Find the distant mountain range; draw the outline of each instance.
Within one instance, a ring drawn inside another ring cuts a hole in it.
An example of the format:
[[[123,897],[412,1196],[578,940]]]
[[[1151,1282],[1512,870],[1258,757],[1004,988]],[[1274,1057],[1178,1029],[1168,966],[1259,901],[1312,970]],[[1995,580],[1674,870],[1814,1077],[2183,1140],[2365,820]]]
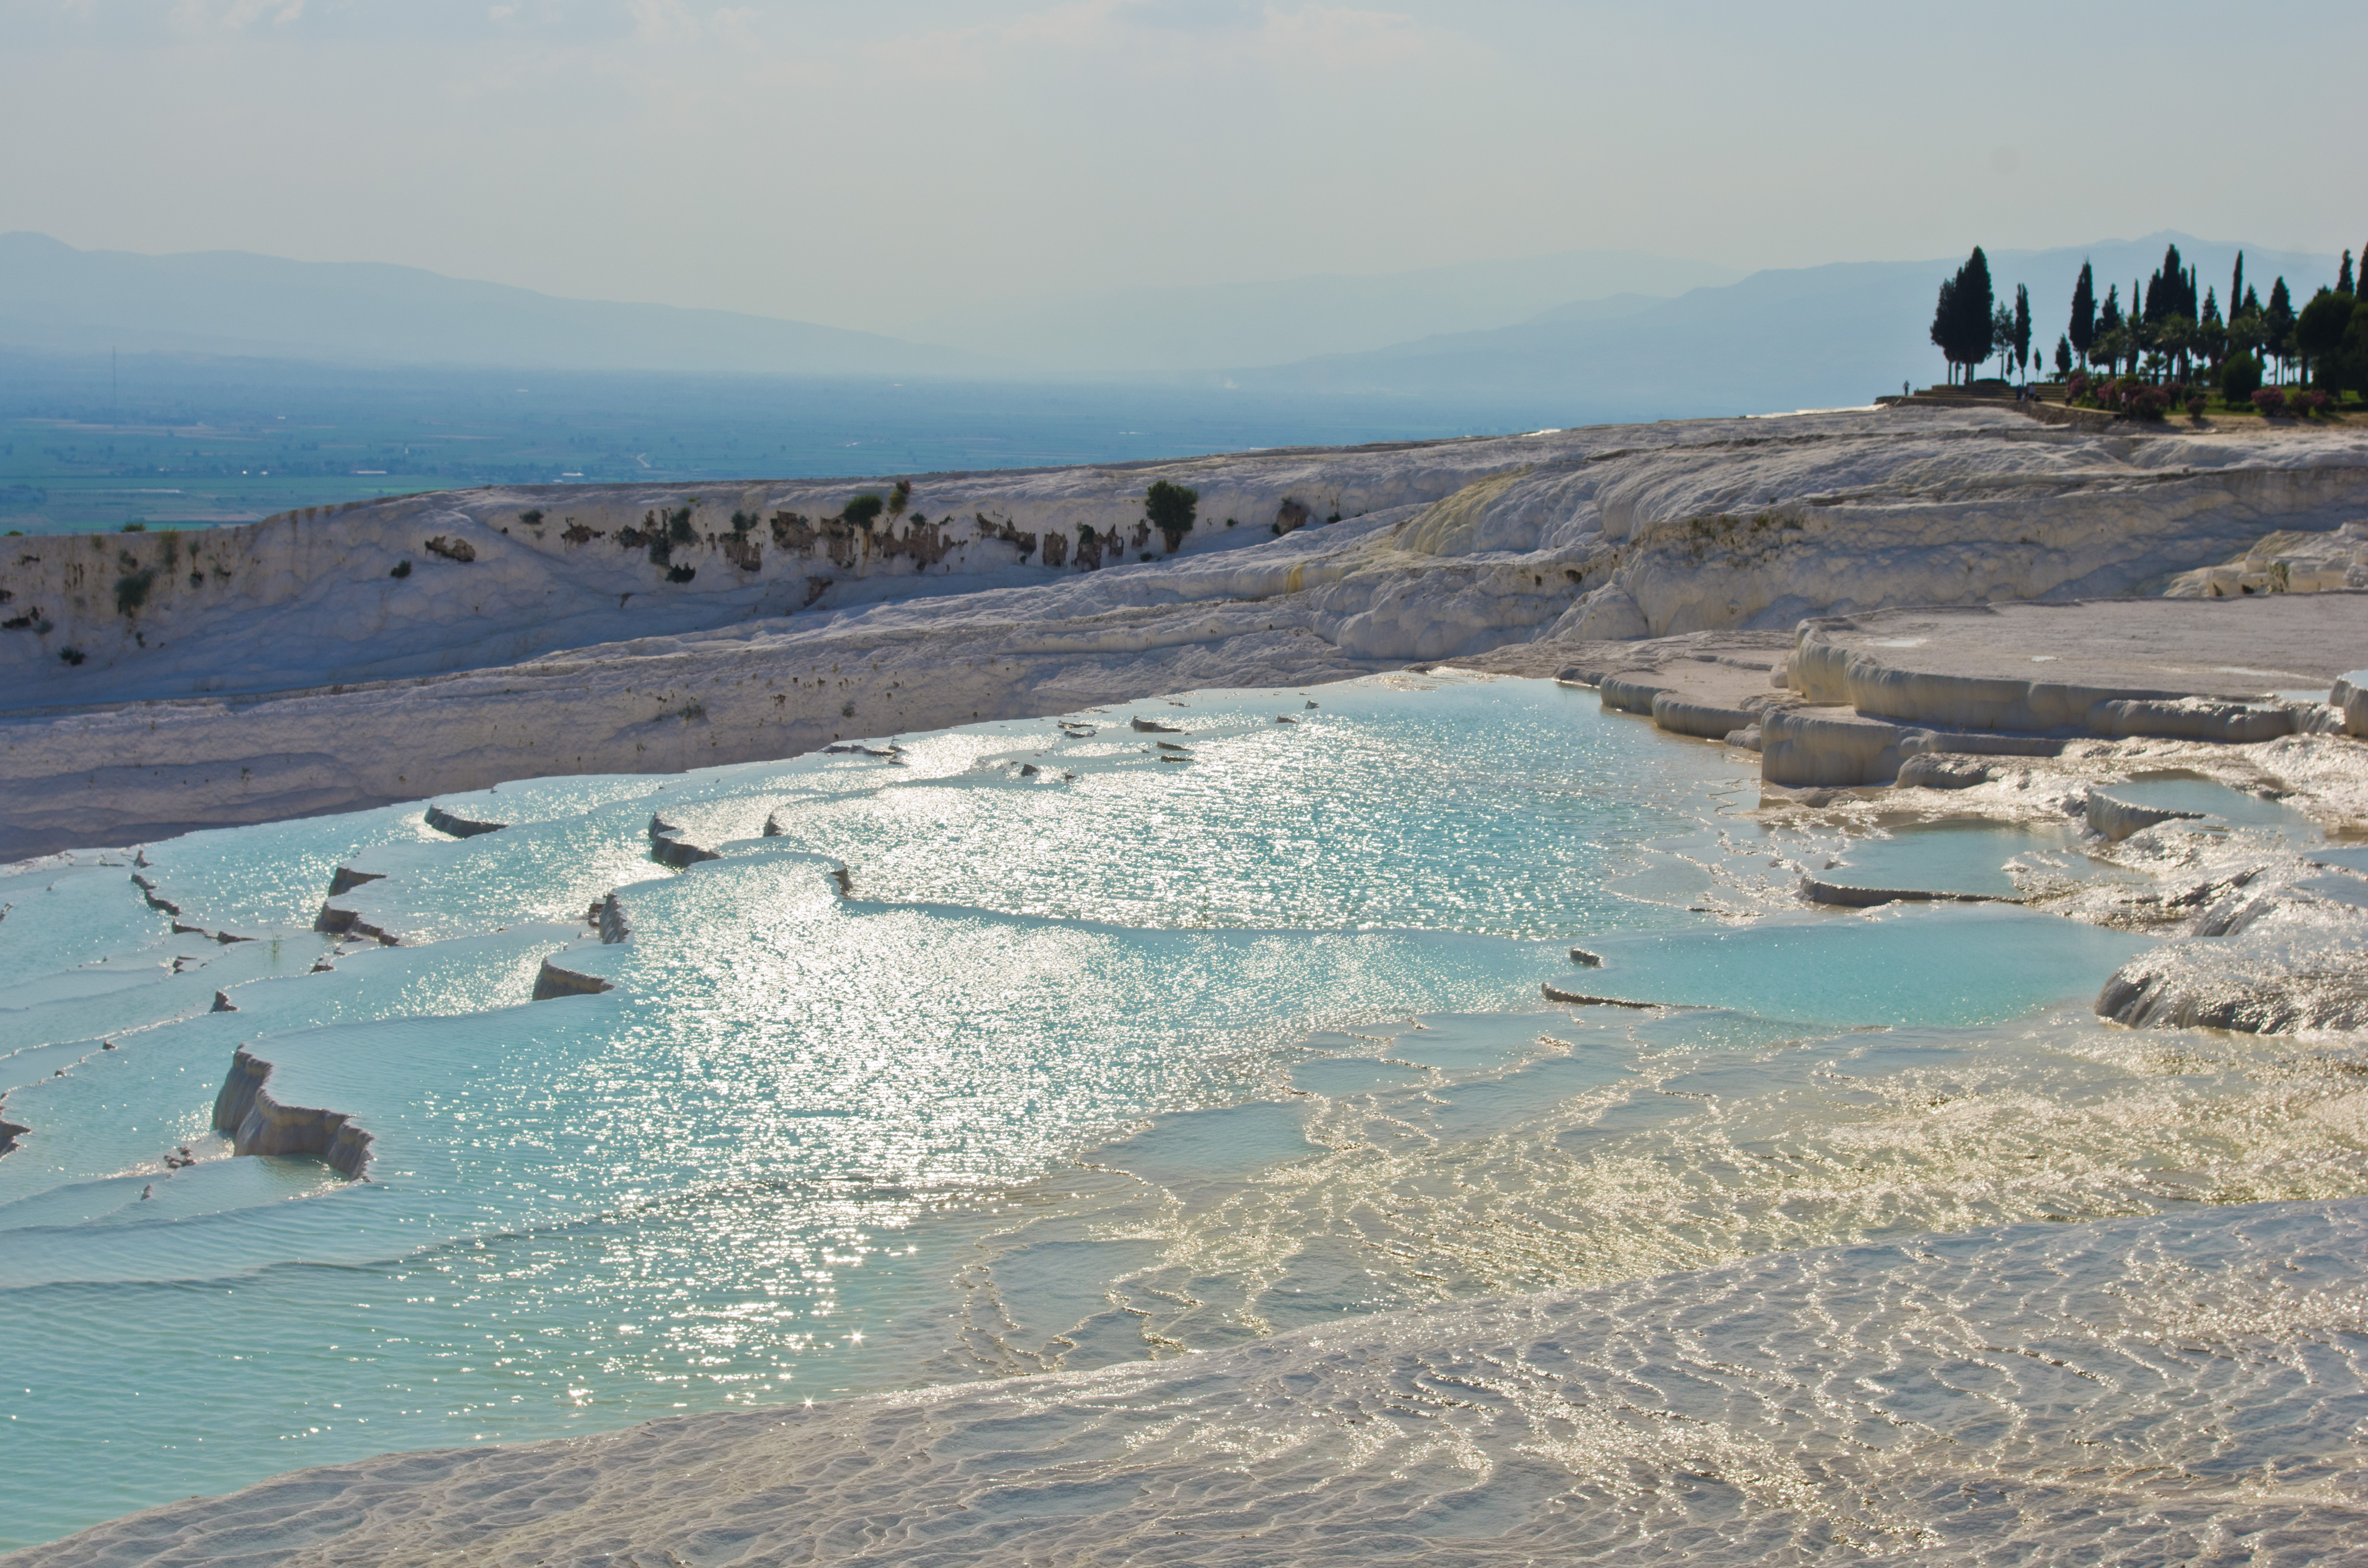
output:
[[[237,251],[160,256],[76,249],[40,234],[0,234],[0,344],[50,351],[180,352],[391,365],[488,366],[585,370],[966,377],[1014,371],[973,353],[828,326],[721,311],[569,300],[510,286],[450,278],[417,268],[380,264],[300,262]]]
[[[1557,307],[1623,295],[1645,302],[1740,279],[1740,269],[1632,251],[1577,251],[1535,257],[1482,261],[1384,275],[1319,274],[1275,280],[1061,296],[928,316],[908,324],[907,334],[1055,373],[1100,377],[1156,375],[1281,364],[1317,356],[1372,350],[1432,335],[1505,328]]]
[[[779,375],[1133,381],[1301,396],[1402,400],[1510,422],[1568,423],[1746,413],[1861,403],[1901,383],[1938,381],[1943,367],[1925,335],[1939,281],[1964,258],[1855,263],[1749,274],[1634,252],[1584,252],[1372,277],[1321,275],[1268,282],[1076,296],[929,318],[914,328],[932,343],[726,312],[569,300],[389,265],[304,263],[229,251],[161,256],[78,250],[38,233],[0,234],[0,345],[52,351],[159,351],[374,364]],[[2099,293],[2150,274],[2171,242],[2224,296],[2237,244],[2169,233],[2043,252],[1990,251],[1991,272],[2004,301],[2019,281],[2032,290],[2036,349],[2052,353],[2081,260],[2095,264]],[[2301,300],[2335,278],[2336,257],[2247,248],[2247,278],[2263,292],[2283,274]]]

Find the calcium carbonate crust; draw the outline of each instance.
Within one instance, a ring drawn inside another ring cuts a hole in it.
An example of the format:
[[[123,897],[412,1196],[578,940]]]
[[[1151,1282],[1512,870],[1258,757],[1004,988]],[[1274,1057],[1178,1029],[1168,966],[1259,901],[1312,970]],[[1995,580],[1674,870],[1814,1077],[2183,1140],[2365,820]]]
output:
[[[1866,1562],[2074,1564],[2236,1560],[2273,1566],[2368,1559],[2368,1370],[2362,1355],[2368,1201],[2351,1199],[1968,1233],[1774,1255],[1713,1270],[1367,1318],[1180,1360],[865,1397],[809,1407],[681,1417],[584,1439],[395,1455],[289,1474],[237,1494],[151,1509],[9,1559],[18,1568],[245,1563],[254,1568],[458,1562],[492,1565],[1167,1563]]]
[[[1793,627],[1802,617],[1907,604],[2146,592],[2282,531],[2332,531],[2368,514],[2368,435],[2347,430],[2100,434],[2043,426],[2005,411],[1840,413],[1549,432],[1526,437],[1247,454],[1159,464],[914,477],[903,513],[847,523],[852,496],[893,494],[884,482],[494,489],[370,504],[199,533],[21,540],[0,561],[0,656],[16,708],[0,724],[0,856],[384,803],[542,774],[679,770],[986,718],[1033,716],[1190,687],[1305,684],[1520,645]],[[1145,488],[1162,478],[1199,491],[1198,523],[1172,553],[1144,514]]]

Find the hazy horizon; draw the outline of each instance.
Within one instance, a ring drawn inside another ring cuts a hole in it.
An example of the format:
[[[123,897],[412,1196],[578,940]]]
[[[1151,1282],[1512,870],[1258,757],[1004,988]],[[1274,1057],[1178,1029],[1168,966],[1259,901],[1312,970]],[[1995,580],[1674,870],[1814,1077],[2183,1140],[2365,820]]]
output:
[[[2169,229],[2328,255],[2368,243],[2368,184],[2340,137],[2259,132],[2344,99],[2368,27],[2359,9],[2303,0],[2264,22],[2192,5],[1992,7],[1964,17],[1839,5],[1778,14],[1731,5],[1676,16],[1519,0],[1371,9],[1212,0],[926,0],[885,17],[803,1],[713,7],[676,0],[19,0],[0,6],[0,37],[20,71],[0,119],[25,156],[0,177],[9,223],[81,248],[162,255],[231,249],[302,260],[384,262],[573,298],[723,310],[928,341],[928,323],[1044,300],[1508,263],[1579,252],[1641,252],[1730,272],[2055,247]],[[2261,108],[2226,85],[2271,80],[2283,107]]]

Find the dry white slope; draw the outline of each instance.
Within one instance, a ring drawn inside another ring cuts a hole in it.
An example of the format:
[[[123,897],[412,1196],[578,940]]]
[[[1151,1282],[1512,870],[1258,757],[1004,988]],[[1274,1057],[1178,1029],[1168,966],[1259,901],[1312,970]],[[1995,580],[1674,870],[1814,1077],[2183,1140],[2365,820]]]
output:
[[[2096,435],[2036,425],[2006,409],[1853,413],[1581,429],[1500,438],[1230,455],[1173,463],[916,477],[906,512],[865,529],[834,522],[860,482],[478,490],[323,511],[204,533],[13,540],[0,565],[0,672],[13,695],[0,728],[0,856],[363,806],[548,773],[665,770],[792,754],[824,744],[1204,686],[1297,685],[1524,642],[1792,625],[1800,616],[1886,606],[2157,591],[2176,574],[2227,560],[2274,530],[2326,531],[2368,517],[2368,431],[2266,429]],[[1172,557],[1144,518],[1144,488],[1162,478],[1199,491],[1199,525]]]

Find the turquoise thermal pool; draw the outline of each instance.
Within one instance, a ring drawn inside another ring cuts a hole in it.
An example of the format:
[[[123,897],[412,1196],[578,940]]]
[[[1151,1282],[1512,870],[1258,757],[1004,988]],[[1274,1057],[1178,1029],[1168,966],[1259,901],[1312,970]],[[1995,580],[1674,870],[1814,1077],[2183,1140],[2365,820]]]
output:
[[[1213,1350],[1349,1314],[1721,1267],[1778,1249],[2350,1195],[2368,1188],[2368,1160],[2346,1047],[2105,1028],[2088,1011],[2101,980],[2147,939],[1998,904],[1804,910],[1798,878],[1919,874],[2012,892],[2007,863],[2026,849],[2078,862],[2072,835],[1922,830],[1868,839],[1763,822],[1748,761],[1617,714],[1549,681],[1389,676],[1301,692],[1205,692],[1053,719],[975,724],[840,753],[677,776],[532,780],[438,803],[503,829],[461,841],[427,828],[420,803],[52,858],[0,874],[0,1119],[17,1131],[0,1165],[0,1352],[17,1390],[0,1430],[0,1550],[293,1468],[385,1452],[607,1430],[651,1417]],[[305,1157],[239,1158],[209,1122],[238,1049],[271,1063],[275,1099],[348,1115],[373,1141],[365,1181]],[[333,901],[395,945],[313,929],[339,869],[366,876]],[[650,858],[654,814],[716,857],[674,871]],[[546,959],[612,989],[529,1001]],[[603,943],[586,916],[612,892],[631,939]],[[1650,1006],[1549,1006],[1541,986]]]

